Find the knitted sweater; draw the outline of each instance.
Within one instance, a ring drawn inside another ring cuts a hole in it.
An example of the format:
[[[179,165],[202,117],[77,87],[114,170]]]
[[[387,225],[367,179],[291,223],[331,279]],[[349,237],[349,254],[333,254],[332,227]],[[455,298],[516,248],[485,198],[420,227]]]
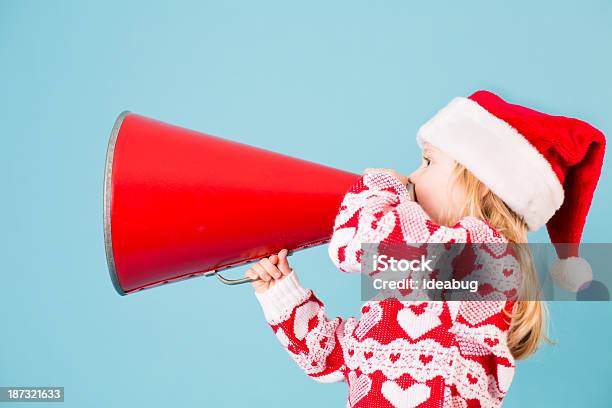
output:
[[[301,286],[297,274],[293,271],[264,292],[255,294],[276,337],[301,369],[314,380],[324,383],[344,381],[348,383],[349,393],[346,407],[499,407],[513,379],[515,361],[507,345],[509,321],[502,309],[511,310],[515,300],[495,301],[401,301],[395,298],[368,301],[362,306],[360,318],[328,317],[323,303],[311,290]],[[382,172],[364,174],[344,196],[334,226],[328,252],[334,264],[343,272],[360,272],[361,243],[400,242],[418,243],[451,242],[463,243],[480,242],[505,243],[509,242],[484,221],[474,217],[465,217],[452,227],[441,226],[432,221],[419,204],[411,200],[405,185],[392,175]]]

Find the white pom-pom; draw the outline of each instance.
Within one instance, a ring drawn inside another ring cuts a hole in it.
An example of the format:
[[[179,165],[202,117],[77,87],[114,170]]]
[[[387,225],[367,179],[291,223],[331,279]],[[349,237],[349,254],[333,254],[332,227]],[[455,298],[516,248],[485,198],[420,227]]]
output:
[[[551,265],[549,270],[554,282],[560,287],[571,292],[578,292],[581,288],[585,287],[592,281],[593,277],[592,269],[590,265],[584,258],[578,257],[569,257],[565,259],[558,259]]]

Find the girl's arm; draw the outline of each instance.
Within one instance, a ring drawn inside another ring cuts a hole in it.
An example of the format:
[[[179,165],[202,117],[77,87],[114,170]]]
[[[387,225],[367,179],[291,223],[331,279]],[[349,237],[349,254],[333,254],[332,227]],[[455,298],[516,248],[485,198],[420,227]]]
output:
[[[333,263],[343,272],[361,272],[360,258],[363,253],[361,243],[396,243],[493,242],[503,242],[503,238],[484,222],[475,217],[464,217],[454,226],[448,227],[437,224],[431,219],[418,203],[412,200],[405,185],[397,178],[385,171],[366,173],[353,184],[344,197],[334,223],[333,232],[328,248],[329,255]]]
[[[346,333],[350,333],[348,327],[354,327],[356,323],[355,318],[351,317],[345,321],[340,317],[328,320],[324,305],[311,290],[302,287],[294,270],[263,292],[255,294],[263,310],[265,318],[282,345],[299,367],[309,376],[318,382],[327,383],[342,381],[346,381],[345,373],[346,369],[343,354],[343,344],[345,337],[345,327]]]

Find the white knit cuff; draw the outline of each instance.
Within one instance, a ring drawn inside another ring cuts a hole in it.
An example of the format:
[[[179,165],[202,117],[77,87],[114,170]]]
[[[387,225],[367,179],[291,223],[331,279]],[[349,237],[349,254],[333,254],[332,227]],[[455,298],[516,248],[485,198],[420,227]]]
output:
[[[302,287],[294,270],[278,281],[271,287],[261,293],[255,292],[255,295],[263,310],[266,320],[270,323],[278,323],[289,318],[291,311],[298,305],[306,300],[310,296],[311,290]]]

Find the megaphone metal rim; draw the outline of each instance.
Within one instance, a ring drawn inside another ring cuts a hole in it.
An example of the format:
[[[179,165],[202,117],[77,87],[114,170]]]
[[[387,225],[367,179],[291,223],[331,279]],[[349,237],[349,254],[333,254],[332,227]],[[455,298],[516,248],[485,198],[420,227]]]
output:
[[[132,112],[125,110],[119,114],[113,126],[109,140],[107,150],[104,173],[103,202],[103,222],[105,251],[111,280],[116,291],[122,296],[127,294],[121,286],[117,276],[113,252],[110,208],[111,210],[112,184],[112,176],[113,162],[115,147],[120,128],[126,116]]]

